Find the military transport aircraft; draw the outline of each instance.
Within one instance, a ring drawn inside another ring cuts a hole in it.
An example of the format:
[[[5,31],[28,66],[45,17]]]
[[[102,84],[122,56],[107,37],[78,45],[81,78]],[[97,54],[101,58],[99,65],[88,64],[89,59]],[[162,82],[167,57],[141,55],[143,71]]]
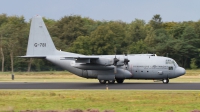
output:
[[[37,15],[32,18],[30,31],[28,43],[27,51],[25,56],[21,56],[19,57],[34,58],[42,58],[47,60],[67,70],[72,73],[85,78],[91,78],[98,79],[99,83],[103,84],[107,83],[112,84],[116,82],[121,84],[126,79],[135,79],[156,80],[160,80],[165,84],[169,83],[169,79],[175,78],[185,74],[185,69],[179,66],[173,59],[166,57],[157,56],[153,54],[149,54],[117,55],[92,55],[90,56],[67,52],[60,51],[56,49],[54,44],[44,23],[42,17]]]

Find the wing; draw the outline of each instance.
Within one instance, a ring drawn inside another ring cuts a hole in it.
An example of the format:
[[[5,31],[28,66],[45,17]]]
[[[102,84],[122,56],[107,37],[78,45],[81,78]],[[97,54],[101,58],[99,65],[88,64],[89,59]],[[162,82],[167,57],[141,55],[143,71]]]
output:
[[[62,57],[61,60],[75,60],[76,63],[89,64],[97,64],[107,66],[113,65],[113,59],[111,58],[99,56],[76,56],[72,57],[68,56],[70,57]]]
[[[76,68],[87,70],[107,70],[114,69],[113,63],[113,59],[111,58],[100,56],[69,56],[65,57],[62,57],[61,60],[75,60],[70,63],[71,65],[72,66]]]
[[[74,56],[70,57],[61,57],[61,60],[75,60],[76,63],[90,63],[94,60],[96,60],[100,58],[97,56],[78,56],[72,57]]]

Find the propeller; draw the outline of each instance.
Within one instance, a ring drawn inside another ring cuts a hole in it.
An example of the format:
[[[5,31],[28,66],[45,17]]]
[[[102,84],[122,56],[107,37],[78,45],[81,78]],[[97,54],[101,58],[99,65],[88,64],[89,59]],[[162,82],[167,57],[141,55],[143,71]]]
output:
[[[117,56],[115,56],[113,65],[116,66],[118,61],[120,60],[115,57]]]
[[[124,59],[124,64],[127,69],[128,62],[130,62],[130,61],[127,56],[127,54],[125,54],[126,57]]]
[[[124,64],[127,65],[129,64],[127,63],[131,61],[130,60],[126,58],[124,60]]]
[[[116,54],[114,60],[113,58],[114,61],[113,62],[114,67],[115,65],[114,69],[114,73],[117,73],[117,62],[120,60],[116,58]]]

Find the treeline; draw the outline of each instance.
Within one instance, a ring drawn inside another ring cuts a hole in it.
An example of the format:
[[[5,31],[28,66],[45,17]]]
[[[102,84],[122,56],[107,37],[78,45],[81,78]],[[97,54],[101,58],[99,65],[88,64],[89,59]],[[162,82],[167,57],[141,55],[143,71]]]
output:
[[[88,55],[96,54],[96,55],[100,54],[104,55],[111,54],[125,54],[154,53],[161,56],[167,56],[175,59],[177,63],[181,66],[185,68],[192,68],[194,69],[200,67],[200,21],[168,22],[163,22],[161,16],[158,14],[153,16],[151,20],[147,24],[144,20],[138,19],[133,20],[130,24],[122,21],[99,21],[88,18],[83,17],[76,15],[65,16],[60,19],[56,21],[51,19],[43,18],[45,23],[56,46],[58,50],[73,52]],[[61,69],[46,61],[41,59],[32,59],[18,58],[15,56],[22,56],[26,54],[27,45],[30,27],[30,21],[26,22],[23,16],[8,16],[5,14],[0,14],[0,59],[1,66],[2,71],[48,71],[61,70]]]

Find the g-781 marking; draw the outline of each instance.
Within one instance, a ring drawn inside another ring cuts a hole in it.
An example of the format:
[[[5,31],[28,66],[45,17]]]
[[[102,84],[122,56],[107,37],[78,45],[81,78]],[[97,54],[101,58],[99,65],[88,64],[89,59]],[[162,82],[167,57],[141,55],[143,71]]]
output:
[[[46,43],[35,43],[34,46],[37,47],[46,47]]]

